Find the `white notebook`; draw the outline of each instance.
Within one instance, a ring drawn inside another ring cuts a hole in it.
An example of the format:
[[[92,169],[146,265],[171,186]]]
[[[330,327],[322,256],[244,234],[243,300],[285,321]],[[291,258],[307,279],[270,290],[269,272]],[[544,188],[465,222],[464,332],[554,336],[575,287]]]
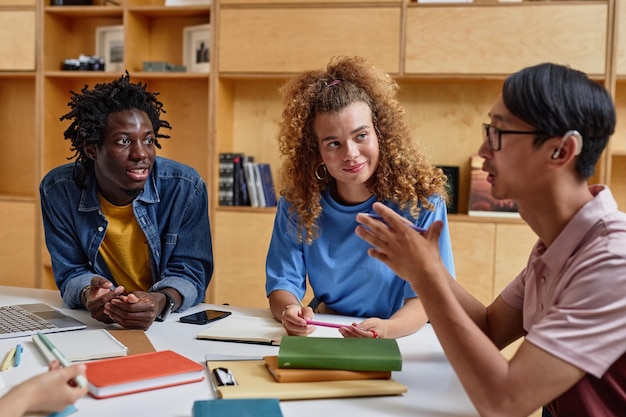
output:
[[[197,334],[196,338],[201,339],[234,342],[273,345],[280,345],[281,338],[287,334],[281,323],[273,318],[265,317],[239,316],[234,314],[212,324],[208,327]],[[314,333],[308,337],[343,337],[336,328],[332,328],[318,327]],[[331,321],[334,316],[320,315],[318,317],[331,317]]]
[[[120,342],[105,329],[96,329],[94,330],[81,330],[46,334],[46,336],[61,354],[70,362],[91,360],[122,356],[127,356],[128,352],[128,348]],[[44,358],[49,362],[56,358],[43,343],[37,335],[33,335],[32,340]]]

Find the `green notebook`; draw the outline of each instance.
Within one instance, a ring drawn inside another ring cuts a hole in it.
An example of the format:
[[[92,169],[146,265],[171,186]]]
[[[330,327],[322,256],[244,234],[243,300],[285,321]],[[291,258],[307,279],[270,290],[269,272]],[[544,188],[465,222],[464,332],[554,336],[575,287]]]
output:
[[[400,371],[402,366],[402,359],[396,339],[303,337],[299,336],[283,336],[278,353],[278,368],[322,369],[336,369],[362,371]]]
[[[282,417],[283,415],[277,398],[265,398],[251,399],[223,399],[201,400],[196,400],[193,405],[192,410],[192,417]]]

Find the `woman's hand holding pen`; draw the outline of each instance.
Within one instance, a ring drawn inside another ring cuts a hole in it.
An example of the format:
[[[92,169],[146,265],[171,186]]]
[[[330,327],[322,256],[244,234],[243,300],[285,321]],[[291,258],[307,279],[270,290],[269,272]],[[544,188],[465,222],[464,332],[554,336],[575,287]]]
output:
[[[353,323],[352,326],[345,326],[340,328],[339,331],[344,337],[349,338],[385,338],[387,320],[377,318],[369,318],[360,323]]]
[[[307,325],[307,320],[312,320],[314,315],[313,311],[310,307],[306,307],[296,304],[292,305],[288,305],[284,308],[282,316],[282,323],[288,335],[305,336],[315,332],[315,326]]]
[[[88,390],[88,384],[81,388],[72,382],[77,375],[84,375],[86,366],[82,363],[65,368],[61,368],[58,361],[52,361],[49,371],[35,376],[12,388],[4,397],[0,398],[0,408],[3,412],[2,416],[21,416],[27,413],[47,414],[51,412],[58,412],[64,409],[86,394]]]

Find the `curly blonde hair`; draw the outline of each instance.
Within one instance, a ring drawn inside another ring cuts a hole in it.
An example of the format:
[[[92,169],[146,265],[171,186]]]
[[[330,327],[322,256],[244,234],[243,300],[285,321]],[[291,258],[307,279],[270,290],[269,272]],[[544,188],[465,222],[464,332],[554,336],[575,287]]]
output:
[[[280,193],[291,204],[290,215],[295,218],[298,227],[297,238],[309,244],[318,236],[317,220],[322,212],[320,201],[322,190],[335,187],[335,179],[328,175],[320,180],[315,173],[322,161],[317,138],[313,126],[317,114],[334,113],[355,102],[365,102],[371,108],[373,123],[379,142],[380,158],[375,172],[365,185],[379,200],[393,202],[402,210],[408,209],[411,215],[417,218],[421,206],[429,210],[433,208],[427,197],[436,194],[446,198],[445,186],[446,177],[441,170],[430,163],[421,149],[412,139],[405,117],[405,111],[395,98],[399,88],[398,83],[390,76],[362,57],[334,57],[327,66],[326,71],[318,70],[303,72],[288,81],[279,89],[285,101],[279,127],[279,147],[282,163],[279,173]]]

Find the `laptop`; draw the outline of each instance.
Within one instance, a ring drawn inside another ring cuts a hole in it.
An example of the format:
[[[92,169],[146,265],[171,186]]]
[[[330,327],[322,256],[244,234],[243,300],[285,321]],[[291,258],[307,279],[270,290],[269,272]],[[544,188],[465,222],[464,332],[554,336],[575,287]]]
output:
[[[43,303],[34,303],[32,304],[20,304],[4,306],[0,306],[0,339],[27,336],[35,334],[39,332],[46,333],[83,329],[87,327],[85,324]]]

